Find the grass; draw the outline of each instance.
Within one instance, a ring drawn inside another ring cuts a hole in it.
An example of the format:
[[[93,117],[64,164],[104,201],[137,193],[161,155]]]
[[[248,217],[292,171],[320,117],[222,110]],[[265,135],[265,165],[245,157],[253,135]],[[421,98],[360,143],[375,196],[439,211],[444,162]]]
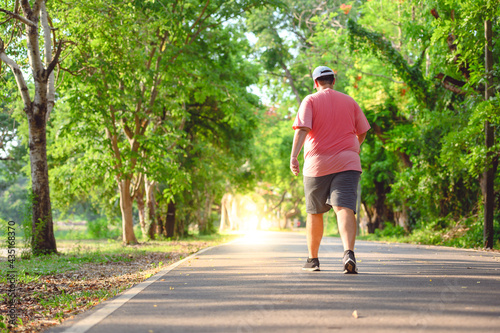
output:
[[[44,297],[42,293],[35,292],[35,297],[43,309],[48,312],[54,308],[60,308],[62,309],[55,314],[55,319],[61,319],[65,311],[71,311],[76,308],[83,305],[85,301],[89,300],[96,304],[108,298],[113,297],[121,291],[120,289],[114,289],[110,291],[101,289],[93,291],[83,291],[72,294],[63,291],[61,294],[48,297]]]

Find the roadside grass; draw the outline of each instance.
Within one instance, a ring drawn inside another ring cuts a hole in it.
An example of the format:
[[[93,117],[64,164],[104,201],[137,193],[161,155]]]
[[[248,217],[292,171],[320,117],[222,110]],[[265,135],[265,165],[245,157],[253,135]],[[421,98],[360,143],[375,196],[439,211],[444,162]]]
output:
[[[411,232],[406,231],[403,227],[386,223],[384,229],[378,229],[372,234],[365,234],[357,236],[358,240],[365,240],[406,243],[432,245],[440,245],[461,248],[481,249],[484,247],[483,232],[483,224],[476,221],[478,219],[468,218],[453,222],[450,226],[450,222],[444,219],[440,219],[415,226]],[[494,221],[494,228],[495,232],[494,239],[496,240],[492,250],[500,250],[500,226],[498,221]],[[327,235],[334,236],[338,236],[338,232],[335,231]]]
[[[160,239],[151,241],[144,241],[137,245],[127,246],[116,240],[57,240],[59,253],[50,255],[21,259],[16,257],[15,268],[17,276],[16,289],[16,309],[18,313],[18,325],[10,329],[6,328],[7,317],[0,318],[0,332],[39,332],[91,307],[154,275],[164,267],[184,258],[200,249],[225,243],[239,237],[241,234],[216,234],[212,235],[197,235],[177,240]],[[7,313],[7,273],[10,269],[4,256],[0,261],[0,313]]]

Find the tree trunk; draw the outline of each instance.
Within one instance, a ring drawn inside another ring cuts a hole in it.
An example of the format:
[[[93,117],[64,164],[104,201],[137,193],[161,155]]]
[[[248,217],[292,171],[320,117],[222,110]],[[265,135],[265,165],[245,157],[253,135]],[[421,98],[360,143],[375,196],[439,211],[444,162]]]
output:
[[[290,219],[300,214],[300,210],[296,207],[294,207],[294,208],[287,212],[283,214],[283,220],[282,218],[283,223],[284,224],[280,225],[280,229],[291,229],[292,227],[290,224]]]
[[[301,101],[300,95],[295,85],[293,77],[290,72],[286,65],[283,62],[281,65],[282,67],[285,72],[286,77],[287,77],[291,88],[294,93],[296,100],[300,107]]]
[[[165,225],[165,233],[166,231],[165,237],[170,238],[174,236],[174,233],[176,221],[175,214],[176,216],[176,205],[174,202],[170,202],[168,205],[167,215]]]
[[[57,252],[56,242],[53,231],[53,224],[49,188],[49,184],[46,147],[46,127],[45,118],[46,110],[40,109],[45,107],[43,104],[39,105],[33,104],[34,109],[38,107],[40,110],[31,110],[34,112],[27,112],[29,124],[29,140],[31,171],[33,199],[32,210],[32,251],[34,255],[53,253]],[[46,86],[42,87],[42,92],[46,90]]]
[[[229,193],[225,193],[222,198],[221,201],[221,217],[220,221],[219,232],[221,232],[225,229],[226,223],[229,219],[228,198],[230,195]]]
[[[120,194],[120,205],[122,217],[122,228],[123,232],[122,237],[124,244],[136,244],[137,240],[133,228],[133,216],[132,212],[133,200],[130,193],[130,180],[122,180],[118,182]]]
[[[370,221],[367,226],[367,229],[369,234],[373,234],[378,227],[378,226],[374,221],[373,223]]]
[[[386,220],[386,208],[385,203],[386,195],[385,186],[384,182],[380,182],[374,181],[377,198],[375,204],[375,213],[371,222],[368,227],[368,232],[373,233],[377,229],[381,227]]]
[[[231,197],[231,207],[229,212],[229,216],[230,230],[239,230],[241,226],[240,219],[238,215],[238,202],[241,201],[241,197],[236,195]]]
[[[47,14],[44,0],[36,0],[31,7],[28,1],[23,1],[20,7],[14,8],[14,12],[5,12],[8,17],[6,22],[12,19],[24,26],[26,33],[25,38],[18,38],[26,41],[27,52],[35,88],[33,102],[30,96],[30,91],[24,79],[23,72],[17,63],[6,54],[6,45],[0,35],[0,60],[10,67],[16,80],[23,103],[29,126],[29,143],[33,199],[32,206],[32,231],[31,248],[34,255],[57,253],[56,243],[53,231],[53,224],[50,197],[46,145],[46,118],[53,106],[55,90],[53,76],[53,70],[58,61],[61,50],[61,42],[52,60],[52,48],[50,36],[50,29],[47,22]],[[44,66],[40,52],[39,35],[40,15],[42,19],[41,24],[44,28],[46,68]],[[23,16],[17,9],[22,8]],[[20,2],[15,1],[16,7]],[[13,53],[18,54],[18,49]]]
[[[205,197],[204,208],[203,212],[201,212],[199,221],[198,222],[198,226],[200,233],[210,233],[212,228],[211,229],[210,219],[212,203],[212,195],[210,194],[206,194]]]
[[[374,227],[373,226],[372,219],[374,214],[373,213],[372,208],[367,206],[366,202],[363,202],[362,200],[362,204],[361,206],[363,210],[365,216],[364,221],[366,221],[366,223],[362,226],[364,227],[363,230],[369,233],[374,233],[374,229],[372,230],[370,229]],[[362,227],[360,224],[360,228]]]
[[[155,231],[157,230],[156,213],[155,183],[155,182],[148,181],[146,176],[145,182],[146,194],[146,216],[147,234],[150,239],[155,239]]]
[[[401,208],[402,209],[397,218],[398,225],[404,228],[405,231],[410,231],[409,224],[409,218],[408,207],[404,201]]]
[[[235,230],[238,228],[237,215],[238,215],[237,202],[236,197],[229,193],[225,193],[222,198],[221,203],[221,218],[219,231],[225,230],[223,229]]]
[[[141,229],[142,235],[145,236],[147,235],[146,214],[146,212],[144,200],[144,189],[143,185],[141,185],[138,190],[136,196],[136,200],[139,216],[139,221]]]
[[[481,185],[484,202],[484,243],[485,248],[493,248],[493,242],[494,230],[493,226],[494,210],[494,184],[495,174],[492,161],[493,153],[489,151],[494,144],[494,129],[490,124],[488,120],[486,120],[484,125],[485,131],[485,143],[487,151],[486,162],[486,167],[483,176],[483,180]],[[486,73],[485,88],[485,100],[487,100],[494,95],[493,86],[493,78],[492,73],[493,65],[492,42],[492,24],[490,20],[486,20],[485,23],[485,37],[486,41],[485,50],[485,69]]]
[[[156,234],[159,235],[166,235],[165,222],[160,214],[156,214],[158,215],[156,219],[157,223],[156,230]]]

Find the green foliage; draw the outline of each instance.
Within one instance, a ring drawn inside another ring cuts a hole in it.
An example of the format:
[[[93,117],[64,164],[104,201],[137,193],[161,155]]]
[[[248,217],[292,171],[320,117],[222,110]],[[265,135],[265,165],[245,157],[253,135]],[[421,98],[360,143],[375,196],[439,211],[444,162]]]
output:
[[[335,89],[351,95],[361,106],[372,126],[362,150],[362,200],[368,214],[393,224],[405,212],[412,235],[403,235],[401,229],[388,224],[376,237],[400,237],[439,244],[456,221],[466,221],[465,234],[455,237],[457,245],[477,246],[480,238],[481,193],[479,179],[486,165],[498,164],[500,116],[500,95],[484,102],[484,20],[493,20],[494,45],[498,45],[500,8],[499,0],[428,0],[416,2],[378,1],[288,1],[211,1],[185,0],[171,4],[166,1],[100,0],[48,3],[50,13],[58,13],[58,33],[68,42],[62,67],[73,75],[59,73],[58,101],[48,124],[49,161],[52,203],[61,219],[77,214],[89,221],[88,230],[59,237],[116,237],[115,230],[108,224],[121,214],[117,183],[129,179],[132,193],[145,178],[157,184],[158,211],[165,216],[168,203],[176,203],[178,234],[184,234],[195,225],[200,233],[213,233],[218,216],[211,210],[225,192],[257,192],[266,200],[268,210],[304,212],[302,183],[289,172],[289,156],[294,132],[290,127],[301,99],[314,92],[310,75],[317,65],[329,65],[337,72]],[[28,127],[23,117],[14,77],[0,64],[0,129],[3,134],[0,156],[13,158],[0,161],[0,214],[21,222],[26,181],[18,172],[27,161]],[[493,89],[500,92],[500,48],[493,46]],[[484,124],[486,120],[496,129],[497,138],[489,153],[484,146]],[[16,40],[12,54],[18,61],[27,57],[22,40]],[[0,36],[5,40],[13,20],[0,27]],[[262,101],[249,91],[260,91],[266,95]],[[495,193],[500,191],[498,172]],[[24,70],[28,62],[21,61]]]
[[[32,213],[32,206],[37,203],[31,190],[28,190],[25,195],[25,199],[24,204],[22,208],[22,219],[19,224],[21,231],[23,239],[24,248],[21,253],[21,258],[28,258],[31,256],[33,247],[33,236]]]
[[[424,78],[420,67],[423,59],[423,53],[421,58],[417,59],[414,65],[410,66],[407,60],[392,46],[390,42],[386,40],[382,34],[372,31],[368,31],[352,19],[348,20],[348,27],[352,43],[351,50],[362,50],[365,52],[370,52],[380,59],[380,61],[390,63],[396,71],[397,75],[402,78],[405,83],[410,87],[417,100],[423,102],[425,107],[432,108],[434,103],[433,95],[429,93],[428,88],[429,84]]]
[[[15,182],[8,182],[11,184],[5,184],[6,186],[4,190],[0,190],[0,216],[6,219],[15,221],[19,224],[22,220],[22,212],[26,198],[26,193],[27,179],[21,175]]]
[[[365,235],[359,237],[360,239],[371,240],[395,242],[400,242],[417,244],[440,245],[462,248],[482,248],[484,243],[483,236],[483,225],[481,220],[477,220],[477,216],[462,219],[457,222],[446,218],[442,218],[432,221],[420,222],[416,225],[411,233],[406,232],[402,227],[394,225],[390,223],[386,223],[383,230],[376,229],[374,234]],[[498,220],[496,218],[494,227],[496,231],[494,239],[498,240],[500,236]],[[500,242],[497,241],[493,248],[500,249]]]
[[[383,229],[376,229],[375,232],[375,236],[380,237],[385,239],[389,238],[390,239],[397,239],[402,237],[406,235],[407,233],[402,226],[394,226],[394,225],[390,223],[386,223]]]
[[[294,118],[292,97],[296,93],[289,80],[283,80],[288,68],[301,97],[311,92],[311,88],[310,70],[319,65],[330,65],[337,73],[336,89],[349,94],[360,104],[372,126],[362,150],[362,200],[369,218],[376,216],[383,226],[388,221],[391,225],[377,232],[380,237],[411,238],[413,234],[416,241],[438,243],[445,241],[443,237],[453,226],[453,221],[471,221],[463,236],[450,237],[462,245],[475,246],[480,243],[480,218],[482,203],[479,179],[486,165],[497,165],[499,151],[498,134],[489,159],[484,144],[484,124],[487,119],[498,133],[499,100],[498,94],[485,103],[483,96],[485,78],[484,67],[484,21],[489,18],[493,23],[494,45],[498,41],[499,1],[463,1],[449,0],[445,1],[397,2],[370,1],[353,3],[351,8],[332,2],[327,6],[318,5],[315,14],[307,19],[308,6],[300,2],[287,8],[297,20],[264,11],[248,19],[249,26],[258,38],[256,48],[264,70],[275,75],[260,82],[272,95],[270,101],[280,118]],[[265,152],[274,152],[262,159],[271,187],[291,180],[286,163],[278,164],[282,157],[280,141],[290,142],[291,132],[275,130],[276,123],[269,123],[264,132],[271,136]],[[494,69],[492,73],[495,92],[499,89],[499,48],[493,47]],[[393,227],[400,216],[406,216],[406,226],[413,233],[403,236],[401,227]],[[283,30],[296,37],[285,41]],[[497,173],[495,192],[500,192]],[[301,51],[294,54],[292,45]],[[290,189],[301,185],[290,183]],[[278,169],[284,173],[276,178]],[[275,20],[277,24],[265,24]]]
[[[25,157],[27,153],[26,146],[21,143],[21,134],[19,130],[20,123],[16,114],[23,110],[20,102],[14,77],[10,71],[4,72],[0,71],[0,178],[0,216],[5,219],[13,220],[19,223],[23,217],[21,213],[26,191],[27,181],[21,170],[26,161]],[[0,66],[5,66],[1,61]]]

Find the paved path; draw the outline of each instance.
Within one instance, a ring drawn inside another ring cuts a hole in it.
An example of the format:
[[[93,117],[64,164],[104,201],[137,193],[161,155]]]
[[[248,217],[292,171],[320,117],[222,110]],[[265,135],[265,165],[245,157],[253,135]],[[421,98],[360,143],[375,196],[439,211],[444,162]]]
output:
[[[425,246],[357,241],[356,251],[360,275],[342,275],[340,239],[325,238],[320,250],[321,272],[303,272],[301,268],[307,256],[305,236],[293,233],[261,233],[228,244],[210,249],[185,261],[169,271],[161,272],[149,281],[133,288],[126,294],[107,302],[51,331],[58,332],[313,332],[500,332],[500,253]],[[352,315],[356,309],[358,318]]]

